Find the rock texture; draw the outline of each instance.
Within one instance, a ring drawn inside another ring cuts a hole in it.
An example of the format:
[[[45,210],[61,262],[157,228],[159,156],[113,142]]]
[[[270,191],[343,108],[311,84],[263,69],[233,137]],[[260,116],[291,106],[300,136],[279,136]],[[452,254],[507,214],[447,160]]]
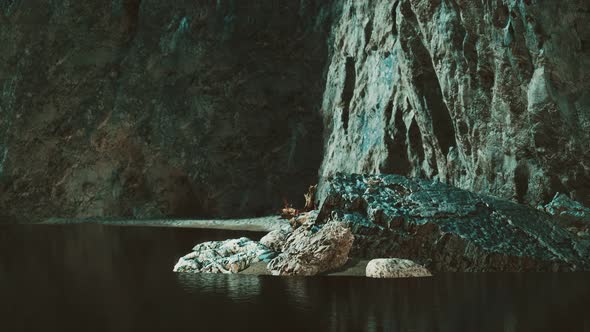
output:
[[[549,214],[509,201],[466,191],[439,182],[417,179],[411,179],[398,175],[376,176],[347,175],[337,174],[327,184],[328,189],[316,222],[316,226],[331,220],[342,221],[350,227],[355,238],[350,256],[370,258],[393,257],[410,259],[424,265],[432,271],[565,271],[590,269],[590,243],[577,238],[563,227]]]
[[[374,278],[398,278],[421,277],[433,276],[426,268],[410,260],[392,258],[386,259],[380,258],[382,259],[374,259],[369,262],[366,267],[366,276]]]
[[[319,113],[328,49],[326,40],[330,27],[331,8],[322,1],[167,1],[146,0],[70,1],[17,0],[0,2],[0,175],[0,220],[32,222],[51,217],[109,217],[156,218],[160,217],[255,216],[278,210],[285,198],[302,206],[301,193],[315,181],[322,156],[322,123]]]
[[[310,223],[305,224],[295,230],[287,239],[280,254],[269,262],[268,269],[274,275],[295,275],[310,276],[337,269],[344,265],[348,260],[354,237],[349,228],[339,222],[333,221],[319,227]]]
[[[393,173],[436,179],[466,189],[488,193],[534,205],[549,202],[556,192],[561,192],[586,205],[590,206],[590,128],[590,2],[585,0],[501,0],[481,1],[459,0],[446,1],[436,0],[342,0],[342,14],[333,27],[333,50],[323,102],[326,142],[321,175],[328,177],[336,172],[361,173]]]
[[[548,203],[557,191],[590,207],[590,36],[590,3],[586,0],[404,0],[194,1],[118,0],[98,2],[72,1],[13,0],[0,3],[0,220],[35,221],[51,217],[121,217],[130,218],[252,216],[279,210],[284,199],[303,207],[301,193],[317,180],[318,167],[323,180],[336,173],[392,173],[435,179],[465,189],[492,194],[535,206]],[[322,179],[318,187],[319,199],[325,198],[326,186]],[[313,208],[311,196],[305,208]]]
[[[590,208],[584,207],[582,204],[571,199],[567,196],[558,192],[550,202],[541,208],[552,215],[566,218],[572,220],[582,221],[590,224]]]
[[[273,251],[278,252],[282,252],[285,244],[288,238],[292,233],[290,230],[282,229],[274,230],[270,232],[266,235],[260,239],[260,244],[268,248]]]
[[[253,263],[266,260],[267,261],[274,256],[272,251],[258,243],[247,238],[241,238],[222,241],[215,241],[202,243],[195,246],[192,252],[180,258],[173,270],[174,272],[197,273],[237,273],[247,268]]]

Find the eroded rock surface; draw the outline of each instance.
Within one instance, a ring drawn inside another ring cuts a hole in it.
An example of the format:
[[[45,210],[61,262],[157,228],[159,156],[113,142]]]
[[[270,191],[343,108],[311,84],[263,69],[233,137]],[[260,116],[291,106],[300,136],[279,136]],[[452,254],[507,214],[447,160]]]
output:
[[[411,259],[434,271],[548,271],[589,270],[590,244],[576,238],[556,222],[552,216],[538,210],[506,200],[480,195],[438,182],[408,178],[398,175],[376,176],[347,175],[337,174],[327,184],[327,191],[316,224],[331,220],[340,220],[351,228],[355,238],[350,256],[367,258],[394,257]]]
[[[240,238],[223,241],[216,241],[206,242],[199,244],[194,247],[192,252],[180,258],[173,270],[174,272],[197,273],[237,273],[247,268],[253,263],[261,261],[267,261],[274,256],[273,252],[259,243],[246,238]]]
[[[320,273],[337,269],[344,265],[348,260],[354,237],[349,228],[339,222],[331,221],[319,227],[310,223],[305,224],[298,228],[288,237],[286,242],[283,246],[283,252],[269,262],[268,268],[273,275],[298,275],[309,276],[316,275]]]
[[[410,260],[394,258],[382,258],[380,259],[374,259],[369,262],[366,267],[366,276],[374,278],[398,278],[421,277],[433,276],[426,268]]]
[[[285,244],[288,238],[292,233],[290,230],[284,229],[280,229],[278,230],[274,230],[270,232],[266,235],[260,239],[260,244],[276,252],[282,252]]]
[[[489,193],[535,206],[549,202],[556,192],[564,193],[590,207],[590,33],[590,2],[585,0],[543,1],[513,0],[475,1],[467,0],[445,1],[435,0],[343,0],[342,16],[334,23],[333,50],[322,107],[327,138],[321,175],[330,176],[336,172],[357,173],[390,173],[438,179],[465,189]]]

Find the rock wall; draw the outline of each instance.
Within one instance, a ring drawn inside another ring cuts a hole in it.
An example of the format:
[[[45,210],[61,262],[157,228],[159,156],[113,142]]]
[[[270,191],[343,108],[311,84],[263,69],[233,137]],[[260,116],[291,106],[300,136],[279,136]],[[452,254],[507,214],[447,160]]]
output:
[[[460,0],[343,0],[342,16],[333,26],[333,52],[328,74],[322,109],[325,127],[326,145],[320,175],[327,177],[339,171],[351,173],[393,173],[437,179],[467,189],[490,193],[524,203],[548,202],[556,192],[561,192],[590,205],[590,32],[590,2],[583,0],[490,0],[482,1]]]
[[[590,205],[590,24],[590,2],[583,0],[403,0],[195,1],[115,0],[107,2],[12,0],[0,3],[0,220],[36,221],[48,217],[130,217],[134,218],[254,216],[276,211],[285,199],[303,206],[301,193],[320,176],[324,178],[336,173],[394,173],[435,179],[467,189],[491,193],[527,204],[547,203],[557,191]]]
[[[318,111],[322,96],[328,52],[326,39],[330,29],[331,8],[322,1],[235,0],[179,1],[134,0],[80,1],[9,0],[0,2],[0,183],[0,220],[33,222],[48,217],[128,217],[132,218],[230,216],[262,215],[279,210],[285,199],[301,204],[308,185],[315,183],[322,156],[322,122]]]

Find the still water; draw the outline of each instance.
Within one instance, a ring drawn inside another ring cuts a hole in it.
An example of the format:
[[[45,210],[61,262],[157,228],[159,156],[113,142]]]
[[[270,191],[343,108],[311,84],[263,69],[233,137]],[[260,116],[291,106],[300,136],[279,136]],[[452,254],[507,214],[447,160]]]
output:
[[[444,274],[428,279],[375,280],[357,277],[280,278],[267,276],[174,274],[171,270],[178,257],[187,253],[196,242],[241,236],[246,233],[189,229],[118,227],[96,225],[36,226],[0,226],[0,331],[219,331],[495,331],[590,331],[590,274],[534,274]],[[259,238],[261,234],[249,233],[250,238]]]

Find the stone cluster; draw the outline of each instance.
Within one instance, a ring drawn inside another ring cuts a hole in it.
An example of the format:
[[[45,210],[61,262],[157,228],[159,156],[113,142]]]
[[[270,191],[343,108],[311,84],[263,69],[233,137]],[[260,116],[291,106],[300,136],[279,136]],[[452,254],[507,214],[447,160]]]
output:
[[[367,267],[367,275],[377,277],[388,276],[393,277],[426,275],[431,272],[466,271],[476,272],[493,271],[577,271],[590,269],[590,241],[569,232],[560,219],[548,213],[506,200],[470,192],[438,182],[395,175],[352,175],[336,174],[327,183],[325,197],[319,210],[300,214],[291,221],[293,228],[271,231],[258,243],[252,242],[245,245],[252,254],[244,255],[241,250],[229,250],[233,261],[225,260],[224,270],[240,271],[263,252],[268,257],[267,251],[274,254],[267,267],[273,275],[313,275],[336,270],[345,265],[349,257],[365,259],[392,258],[397,259],[372,261]],[[580,204],[560,198],[563,204],[554,203],[549,207],[563,212],[565,205],[583,212],[585,208]],[[204,249],[208,256],[210,245],[196,246],[196,252],[188,255],[188,259],[202,256],[198,252]],[[243,259],[238,268],[232,269],[226,267],[236,259]],[[199,272],[190,265],[184,271]],[[186,255],[179,264],[185,266]]]
[[[179,272],[202,273],[237,273],[247,268],[253,263],[261,261],[267,261],[274,256],[274,253],[257,242],[244,237],[240,238],[223,241],[214,241],[202,243],[197,245],[193,248],[192,252],[180,258],[178,262],[174,267],[173,272]]]

